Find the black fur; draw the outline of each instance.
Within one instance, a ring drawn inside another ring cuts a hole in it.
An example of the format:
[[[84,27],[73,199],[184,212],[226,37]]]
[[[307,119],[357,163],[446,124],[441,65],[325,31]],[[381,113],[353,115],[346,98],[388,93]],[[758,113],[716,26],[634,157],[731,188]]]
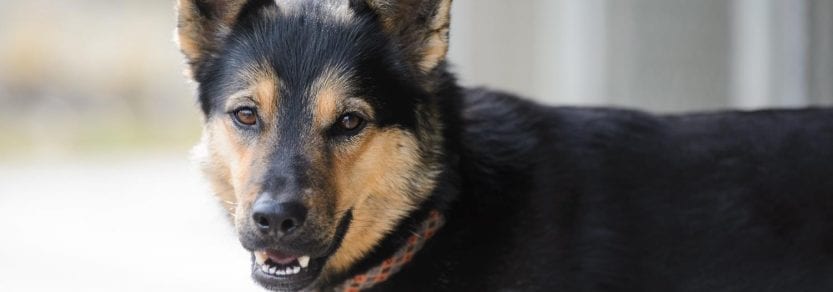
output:
[[[440,189],[435,196],[457,198],[447,212],[449,223],[405,270],[378,288],[385,291],[432,290],[467,291],[513,290],[521,291],[833,291],[833,181],[833,111],[822,109],[784,111],[728,112],[688,115],[660,116],[634,111],[611,109],[555,108],[536,105],[505,94],[480,89],[465,91],[459,113],[462,120],[458,141],[459,164],[449,166],[459,171],[459,194]]]
[[[223,97],[236,90],[236,71],[247,64],[266,59],[282,78],[281,101],[283,137],[297,136],[310,119],[303,90],[324,68],[341,66],[356,71],[356,95],[368,99],[378,114],[379,126],[418,130],[420,111],[434,108],[439,112],[445,140],[443,174],[430,200],[387,237],[373,253],[328,284],[334,285],[381,262],[398,248],[430,209],[440,209],[449,222],[403,270],[375,288],[386,291],[765,291],[833,291],[833,111],[821,109],[783,111],[727,112],[686,115],[654,115],[632,110],[546,107],[486,89],[461,90],[443,63],[432,76],[441,76],[433,93],[424,90],[425,78],[403,63],[402,53],[382,31],[367,7],[354,5],[360,17],[343,26],[317,20],[317,5],[303,5],[305,11],[289,18],[255,17],[263,9],[277,9],[271,0],[245,9],[221,51],[204,62],[196,74],[205,115],[221,114]]]

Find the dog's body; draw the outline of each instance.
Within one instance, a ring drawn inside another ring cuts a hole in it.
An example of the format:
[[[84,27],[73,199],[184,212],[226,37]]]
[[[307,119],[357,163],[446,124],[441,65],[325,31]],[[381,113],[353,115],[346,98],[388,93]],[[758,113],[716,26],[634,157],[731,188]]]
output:
[[[739,112],[678,116],[658,116],[623,110],[544,107],[501,93],[460,89],[445,66],[450,0],[250,0],[179,0],[179,40],[197,82],[206,123],[200,159],[217,195],[226,203],[244,247],[253,253],[253,276],[261,285],[274,290],[326,290],[348,288],[342,285],[376,267],[388,267],[391,257],[406,246],[412,255],[399,272],[375,279],[373,289],[392,291],[423,290],[480,291],[830,291],[833,287],[833,110]],[[410,249],[414,235],[432,214],[440,214],[446,224],[419,249]]]
[[[436,196],[456,198],[447,212],[449,221],[414,262],[383,286],[391,292],[415,287],[454,291],[829,291],[833,288],[833,120],[833,110],[734,112],[673,116],[656,116],[624,110],[541,107],[504,94],[475,89],[464,94],[459,142],[460,162],[451,177],[459,176],[460,193],[440,192]]]

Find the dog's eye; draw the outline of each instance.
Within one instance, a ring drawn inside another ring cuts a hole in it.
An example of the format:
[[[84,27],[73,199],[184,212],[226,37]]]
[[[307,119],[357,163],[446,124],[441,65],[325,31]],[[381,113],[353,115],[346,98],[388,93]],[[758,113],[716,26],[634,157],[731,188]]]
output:
[[[354,133],[362,129],[365,124],[365,120],[361,117],[356,114],[352,113],[348,113],[338,118],[337,122],[337,126],[341,132],[348,133]]]
[[[251,126],[257,124],[258,119],[255,110],[250,108],[242,108],[234,111],[233,115],[237,122],[244,125]]]

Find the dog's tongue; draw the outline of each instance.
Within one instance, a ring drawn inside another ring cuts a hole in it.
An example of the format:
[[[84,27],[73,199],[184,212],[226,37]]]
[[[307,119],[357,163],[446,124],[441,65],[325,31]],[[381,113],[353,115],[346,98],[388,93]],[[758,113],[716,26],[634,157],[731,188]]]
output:
[[[269,250],[268,249],[267,254],[269,258],[272,262],[277,263],[283,265],[287,265],[293,262],[297,259],[297,257],[278,251],[273,250]]]

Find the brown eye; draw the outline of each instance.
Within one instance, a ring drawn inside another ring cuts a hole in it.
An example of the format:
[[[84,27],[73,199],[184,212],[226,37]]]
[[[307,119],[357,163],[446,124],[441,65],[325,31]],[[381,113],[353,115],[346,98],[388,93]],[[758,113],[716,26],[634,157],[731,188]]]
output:
[[[237,121],[241,124],[251,126],[256,124],[258,119],[255,110],[248,108],[242,108],[244,109],[239,109],[234,112],[234,116]]]
[[[355,114],[350,113],[344,115],[339,118],[338,123],[339,128],[343,131],[354,131],[358,130],[363,126],[365,122],[362,118]]]

